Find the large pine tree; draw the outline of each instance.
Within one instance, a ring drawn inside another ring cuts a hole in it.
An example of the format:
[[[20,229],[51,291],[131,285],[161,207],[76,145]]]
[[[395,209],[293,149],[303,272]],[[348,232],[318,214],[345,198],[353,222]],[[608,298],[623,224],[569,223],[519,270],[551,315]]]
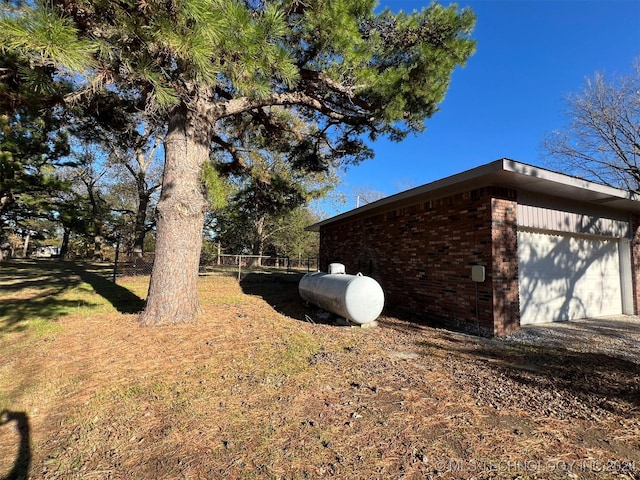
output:
[[[472,11],[433,4],[419,12],[394,14],[387,10],[375,14],[375,0],[118,0],[50,0],[34,11],[25,10],[5,16],[0,25],[0,41],[7,48],[38,61],[65,65],[65,56],[74,62],[86,58],[87,92],[77,92],[78,99],[100,88],[136,92],[140,109],[166,122],[164,179],[158,208],[156,256],[145,309],[140,318],[145,325],[191,321],[198,311],[197,278],[206,203],[200,176],[214,144],[226,150],[229,170],[246,170],[241,147],[227,131],[261,125],[270,131],[276,143],[281,132],[294,130],[302,119],[315,127],[287,149],[289,161],[310,170],[321,170],[332,162],[358,162],[373,153],[364,144],[365,136],[374,139],[383,134],[400,141],[407,133],[424,130],[424,120],[435,113],[446,92],[453,68],[466,62],[476,46],[469,37],[475,21]],[[273,113],[274,105],[291,109],[296,126],[289,125]]]

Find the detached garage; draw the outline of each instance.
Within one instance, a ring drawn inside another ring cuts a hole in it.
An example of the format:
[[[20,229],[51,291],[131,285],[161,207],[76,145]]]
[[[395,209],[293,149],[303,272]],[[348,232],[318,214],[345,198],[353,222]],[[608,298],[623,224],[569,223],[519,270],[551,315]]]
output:
[[[627,192],[506,159],[504,159],[377,201],[309,227],[320,232],[320,266],[324,271],[333,262],[343,263],[349,273],[361,272],[376,279],[385,291],[386,313],[487,336],[500,336],[515,331],[522,325],[622,314],[636,314],[638,307],[638,285],[640,266],[640,202]]]

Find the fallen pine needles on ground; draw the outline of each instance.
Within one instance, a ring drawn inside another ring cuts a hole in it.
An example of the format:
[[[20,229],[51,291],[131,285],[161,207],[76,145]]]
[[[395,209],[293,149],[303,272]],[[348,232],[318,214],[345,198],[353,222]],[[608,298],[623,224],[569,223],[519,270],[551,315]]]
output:
[[[109,287],[102,269],[55,262],[3,263],[0,284],[0,440],[0,474],[42,479],[237,479],[538,478],[637,478],[640,473],[640,359],[572,349],[531,341],[481,339],[384,316],[376,329],[338,327],[320,321],[308,322],[315,312],[304,307],[297,295],[297,275],[249,276],[240,281],[220,274],[200,278],[201,315],[195,324],[154,328],[138,326],[134,310],[141,307],[149,278],[125,278]]]

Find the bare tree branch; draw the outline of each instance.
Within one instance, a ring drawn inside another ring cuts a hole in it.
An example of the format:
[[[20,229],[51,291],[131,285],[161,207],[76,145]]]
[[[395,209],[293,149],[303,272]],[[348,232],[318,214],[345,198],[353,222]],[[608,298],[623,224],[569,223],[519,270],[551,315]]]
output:
[[[597,180],[605,184],[635,192],[640,191],[640,58],[635,65],[631,74],[608,80],[601,74],[596,74],[593,79],[588,79],[584,90],[579,94],[570,96],[567,100],[569,124],[564,130],[554,132],[543,139],[543,147],[557,168],[564,170],[569,173]]]

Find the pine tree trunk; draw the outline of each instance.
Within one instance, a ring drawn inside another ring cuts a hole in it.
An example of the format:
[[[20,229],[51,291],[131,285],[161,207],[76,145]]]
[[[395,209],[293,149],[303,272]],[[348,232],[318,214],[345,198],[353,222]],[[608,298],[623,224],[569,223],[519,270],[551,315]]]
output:
[[[262,266],[262,257],[264,250],[264,224],[265,220],[264,216],[258,218],[255,222],[255,226],[254,239],[252,251],[253,255],[260,256],[256,260],[257,266]]]
[[[134,231],[133,256],[137,259],[143,258],[144,248],[144,242],[147,230],[146,223],[146,218],[149,201],[149,194],[143,191],[142,192],[139,186],[138,191],[139,203],[135,221]]]
[[[26,237],[24,241],[23,248],[23,258],[27,258],[28,254],[29,245],[30,241],[30,233],[27,233]]]
[[[94,236],[93,249],[93,260],[98,261],[102,261],[102,246],[104,241],[104,237],[102,235],[102,226],[100,225],[95,228],[101,232]]]
[[[183,108],[174,110],[171,116],[167,135],[165,141],[165,162],[162,191],[157,208],[157,232],[155,257],[145,309],[141,314],[139,320],[144,325],[152,325],[185,323],[195,320],[199,310],[197,288],[199,262],[202,244],[202,234],[206,204],[201,183],[201,169],[209,154],[209,146],[205,135],[198,135],[186,115],[187,110]]]
[[[69,243],[71,230],[68,227],[64,227],[63,232],[63,237],[60,252],[60,258],[64,260],[67,256],[69,249]]]
[[[87,189],[92,210],[93,224],[93,252],[92,257],[94,261],[98,261],[102,260],[102,248],[104,240],[102,234],[104,229],[103,220],[103,210],[100,199],[95,191],[95,181],[87,183]]]

